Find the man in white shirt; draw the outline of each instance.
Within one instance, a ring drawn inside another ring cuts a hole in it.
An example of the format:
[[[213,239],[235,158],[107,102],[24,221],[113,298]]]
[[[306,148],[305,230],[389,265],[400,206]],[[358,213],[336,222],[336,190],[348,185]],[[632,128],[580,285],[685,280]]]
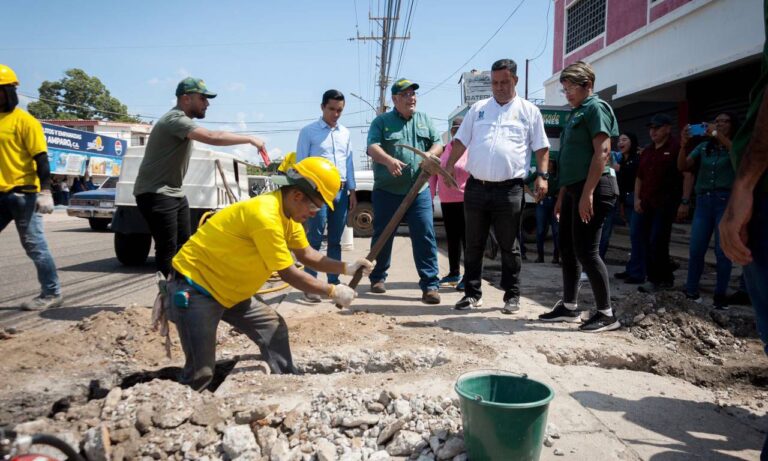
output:
[[[523,182],[528,173],[531,151],[535,151],[537,164],[542,166],[537,173],[535,192],[537,202],[547,195],[549,146],[540,109],[518,96],[515,89],[518,80],[516,63],[510,59],[501,59],[492,64],[492,97],[475,103],[469,110],[456,136],[447,169],[451,173],[457,160],[468,150],[466,170],[471,174],[466,184],[464,201],[466,229],[465,276],[465,296],[455,304],[455,309],[464,310],[483,305],[481,287],[483,254],[491,225],[501,250],[502,262],[501,288],[505,291],[503,313],[510,314],[519,311],[521,254],[519,246],[515,241],[519,231],[524,197]]]

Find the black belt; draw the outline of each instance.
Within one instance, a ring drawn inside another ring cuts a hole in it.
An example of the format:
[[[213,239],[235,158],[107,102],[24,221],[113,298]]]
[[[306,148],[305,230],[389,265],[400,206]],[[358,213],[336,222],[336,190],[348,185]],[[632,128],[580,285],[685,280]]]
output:
[[[477,182],[484,186],[493,187],[501,187],[519,185],[525,184],[522,178],[518,178],[510,179],[502,181],[490,181],[482,180],[478,179],[473,176],[469,176],[469,180]]]

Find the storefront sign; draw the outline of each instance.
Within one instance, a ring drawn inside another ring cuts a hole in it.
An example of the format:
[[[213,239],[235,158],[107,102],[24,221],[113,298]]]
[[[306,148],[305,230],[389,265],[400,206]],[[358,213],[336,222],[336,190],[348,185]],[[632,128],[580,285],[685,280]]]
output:
[[[43,123],[43,128],[48,148],[49,163],[53,174],[74,175],[84,175],[87,170],[92,175],[119,176],[122,160],[122,156],[127,146],[126,141],[120,139],[61,126]]]

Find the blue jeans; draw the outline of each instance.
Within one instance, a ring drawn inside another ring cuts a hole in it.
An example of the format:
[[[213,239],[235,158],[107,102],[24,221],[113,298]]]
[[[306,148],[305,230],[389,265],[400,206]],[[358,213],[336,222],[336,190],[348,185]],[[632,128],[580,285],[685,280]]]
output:
[[[713,231],[715,235],[715,247],[717,280],[714,295],[725,295],[728,287],[732,268],[732,264],[722,251],[720,244],[719,226],[731,193],[727,191],[719,191],[698,194],[692,224],[689,251],[689,264],[686,285],[686,292],[692,295],[699,295],[699,282],[704,269],[705,257]]]
[[[619,208],[617,205],[605,218],[601,235],[601,239],[599,245],[599,257],[604,260],[612,234],[614,223],[620,220]]]
[[[406,212],[403,219],[408,224],[413,256],[419,278],[419,285],[422,291],[439,290],[437,246],[433,224],[433,215],[431,195],[428,187],[418,194]],[[373,226],[374,230],[371,243],[373,247],[399,206],[403,202],[405,195],[393,194],[382,190],[374,189],[372,193],[372,203],[374,215]],[[394,232],[378,255],[375,266],[369,277],[372,284],[377,282],[386,280],[391,261],[392,246],[394,238]]]
[[[15,193],[0,193],[0,232],[13,220],[14,221],[23,247],[35,265],[41,288],[41,296],[45,297],[61,295],[61,289],[54,261],[50,253],[44,233],[42,216],[35,212],[37,193]]]
[[[748,246],[751,250],[753,261],[744,268],[744,277],[756,317],[756,321],[761,339],[764,344],[766,353],[768,353],[768,282],[768,240],[766,236],[768,232],[768,193],[758,193],[755,197],[755,201],[751,220],[748,226]]]
[[[544,252],[544,240],[548,228],[551,227],[552,231],[554,248],[554,257],[559,257],[559,224],[554,215],[554,208],[557,198],[552,196],[546,196],[536,207],[536,240],[538,257],[543,258]]]
[[[636,279],[644,279],[646,271],[644,255],[645,251],[645,246],[644,241],[641,237],[638,214],[634,210],[634,193],[628,193],[624,201],[625,209],[625,216],[630,228],[630,258],[627,263],[625,269],[629,276]]]
[[[334,199],[334,210],[330,210],[326,204],[319,210],[315,216],[307,220],[307,236],[311,247],[316,250],[320,250],[327,224],[328,233],[327,242],[327,253],[328,257],[336,260],[341,260],[341,240],[346,224],[349,205],[349,196],[346,188],[342,188]],[[329,274],[327,275],[329,284],[339,284],[339,274]],[[316,276],[317,272],[307,267],[304,270],[311,275]]]

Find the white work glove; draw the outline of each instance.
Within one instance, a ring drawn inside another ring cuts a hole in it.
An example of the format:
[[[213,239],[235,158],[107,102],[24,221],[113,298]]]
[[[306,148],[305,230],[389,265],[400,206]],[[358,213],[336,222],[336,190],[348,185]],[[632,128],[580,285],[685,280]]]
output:
[[[42,190],[37,194],[36,205],[36,211],[40,213],[47,214],[51,214],[54,209],[54,204],[51,192],[50,190]]]
[[[374,266],[372,262],[365,259],[361,258],[352,263],[344,263],[344,275],[354,275],[358,270],[362,268],[363,275],[366,276],[370,274]]]
[[[333,300],[337,307],[349,307],[355,298],[356,294],[355,290],[346,285],[342,284],[332,285],[329,293],[329,297]]]

